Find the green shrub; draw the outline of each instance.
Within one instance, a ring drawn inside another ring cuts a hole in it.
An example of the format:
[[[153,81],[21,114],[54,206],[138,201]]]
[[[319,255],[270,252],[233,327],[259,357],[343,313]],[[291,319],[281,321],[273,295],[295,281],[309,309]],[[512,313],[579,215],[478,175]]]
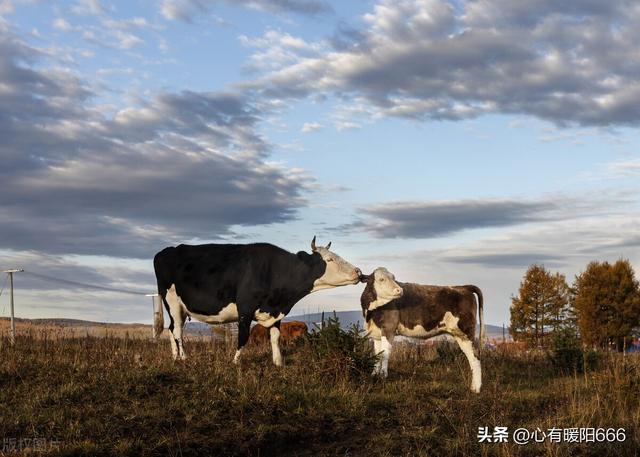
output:
[[[442,340],[436,342],[435,346],[438,357],[442,362],[446,362],[450,363],[455,361],[457,357],[461,356],[462,352],[459,347],[457,343],[449,340]]]
[[[554,366],[564,372],[583,372],[585,365],[585,354],[581,347],[580,340],[574,328],[567,327],[556,332],[554,336],[551,357]]]
[[[329,317],[318,326],[307,336],[305,344],[310,353],[313,362],[319,365],[317,369],[339,376],[345,375],[352,378],[360,377],[364,375],[369,376],[378,360],[379,356],[373,353],[369,338],[363,335],[361,328],[355,324],[345,330],[341,328],[339,319],[334,312],[334,317]]]
[[[601,366],[602,358],[602,354],[597,351],[593,349],[590,349],[583,352],[584,360],[584,365],[585,369],[591,370],[595,370]]]

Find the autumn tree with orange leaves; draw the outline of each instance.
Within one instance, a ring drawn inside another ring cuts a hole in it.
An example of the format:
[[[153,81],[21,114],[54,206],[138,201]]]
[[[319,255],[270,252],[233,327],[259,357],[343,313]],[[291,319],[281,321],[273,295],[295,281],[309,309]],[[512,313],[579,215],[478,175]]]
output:
[[[612,264],[605,262],[590,262],[583,273],[577,276],[574,284],[575,294],[575,306],[578,319],[578,324],[582,339],[585,344],[602,347],[612,345],[618,350],[623,350],[626,343],[633,332],[640,324],[640,291],[638,282],[635,278],[634,271],[629,261],[621,259]]]
[[[565,276],[559,273],[553,274],[542,265],[533,264],[526,272],[520,286],[518,296],[512,296],[510,332],[515,341],[522,341],[535,346],[547,346],[552,339],[553,334],[562,328],[573,323],[573,316],[571,306],[571,291],[566,282]]]

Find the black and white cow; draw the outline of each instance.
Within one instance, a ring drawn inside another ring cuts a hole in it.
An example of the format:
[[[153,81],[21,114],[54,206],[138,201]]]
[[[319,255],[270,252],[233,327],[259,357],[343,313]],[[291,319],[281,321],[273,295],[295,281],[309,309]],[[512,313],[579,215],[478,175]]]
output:
[[[312,254],[301,251],[295,254],[268,243],[245,244],[225,244],[181,245],[164,249],[155,256],[154,265],[159,294],[170,317],[171,345],[174,358],[185,358],[182,337],[183,328],[186,318],[190,316],[206,323],[219,323],[238,322],[238,344],[234,362],[238,362],[242,349],[248,341],[252,319],[270,330],[270,335],[274,364],[281,365],[282,361],[278,343],[280,322],[300,299],[314,291],[358,283],[361,275],[360,270],[329,250],[331,243],[324,247],[315,247],[315,236],[311,244]],[[155,323],[156,334],[160,334],[165,326],[161,312]]]
[[[383,352],[374,373],[386,378],[388,370],[388,362],[393,340],[396,334],[417,338],[426,339],[442,334],[451,334],[467,358],[472,372],[471,390],[479,393],[481,386],[481,364],[474,351],[473,342],[475,338],[476,320],[476,305],[479,310],[480,332],[480,341],[484,339],[483,300],[481,289],[473,285],[455,286],[438,286],[396,282],[394,275],[384,268],[377,268],[372,274],[361,278],[367,284],[361,296],[361,304],[365,320],[365,329],[373,340],[376,353]],[[474,294],[478,297],[477,304]]]

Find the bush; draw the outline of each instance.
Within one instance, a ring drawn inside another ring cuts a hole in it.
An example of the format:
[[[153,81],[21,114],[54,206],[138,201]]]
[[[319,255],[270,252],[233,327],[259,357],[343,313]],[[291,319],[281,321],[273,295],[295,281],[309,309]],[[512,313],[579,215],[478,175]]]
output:
[[[305,344],[310,353],[312,360],[318,364],[320,370],[332,373],[337,376],[347,375],[352,378],[357,378],[364,375],[369,376],[373,370],[379,356],[373,353],[369,338],[362,334],[362,330],[356,323],[346,330],[341,328],[339,318],[335,315],[322,322],[321,326],[316,325],[312,332],[307,336]]]
[[[448,340],[436,341],[435,346],[438,358],[444,362],[451,363],[455,361],[457,357],[461,357],[462,353],[457,343]]]
[[[564,372],[583,372],[585,364],[585,355],[581,347],[581,344],[575,329],[567,327],[562,329],[555,333],[553,340],[553,347],[551,357],[554,366]]]

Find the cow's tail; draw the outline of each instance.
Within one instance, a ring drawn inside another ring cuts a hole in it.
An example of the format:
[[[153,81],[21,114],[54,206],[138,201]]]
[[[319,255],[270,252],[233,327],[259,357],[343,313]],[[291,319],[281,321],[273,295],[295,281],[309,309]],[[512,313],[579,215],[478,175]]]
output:
[[[161,335],[164,329],[164,318],[163,305],[168,308],[165,296],[166,296],[167,288],[164,284],[164,282],[161,277],[160,271],[161,255],[163,250],[154,257],[154,269],[157,281],[158,291],[158,296],[154,298],[154,310],[153,331],[153,335],[156,339]]]
[[[159,296],[154,298],[154,316],[153,327],[154,331],[153,334],[155,338],[158,338],[162,333],[164,329],[164,316],[162,303],[164,299],[162,292],[159,291]]]
[[[483,347],[485,339],[485,329],[483,311],[483,297],[481,289],[474,285],[466,285],[465,288],[471,292],[477,295],[478,306],[479,324],[480,329],[479,334],[479,346]]]

